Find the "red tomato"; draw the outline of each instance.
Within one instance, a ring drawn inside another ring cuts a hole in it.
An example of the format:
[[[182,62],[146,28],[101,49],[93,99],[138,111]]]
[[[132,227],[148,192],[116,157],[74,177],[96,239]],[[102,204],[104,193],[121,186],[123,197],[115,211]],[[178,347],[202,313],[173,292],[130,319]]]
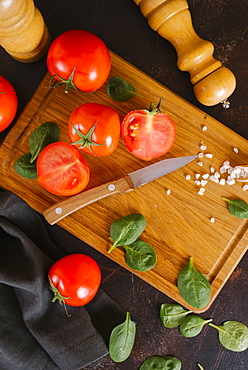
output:
[[[40,154],[37,161],[37,173],[39,182],[45,189],[54,194],[65,196],[73,195],[82,191],[87,186],[90,177],[89,168],[86,162],[78,150],[68,143],[62,142],[55,142],[44,148]]]
[[[150,160],[158,157],[168,152],[171,148],[175,140],[176,132],[174,123],[170,117],[166,113],[161,113],[158,106],[157,108],[149,110],[134,110],[128,113],[123,119],[121,127],[122,137],[127,148],[133,155],[143,160],[149,161]]]
[[[81,306],[85,305],[93,299],[99,288],[101,281],[101,272],[99,266],[94,259],[84,254],[73,254],[64,257],[53,264],[49,271],[48,275],[51,289],[53,290],[54,294],[53,302],[57,299],[71,306]]]
[[[17,110],[18,104],[18,100],[17,95],[14,88],[10,82],[2,76],[0,74],[0,133],[4,130],[11,124],[15,117]]]
[[[66,89],[67,93],[71,86],[85,92],[92,92],[100,88],[104,83],[109,75],[111,64],[110,54],[104,42],[97,36],[85,30],[76,29],[65,32],[56,38],[52,43],[48,51],[47,60],[47,66],[50,73],[55,79],[67,85]]]
[[[108,106],[96,103],[85,103],[74,110],[69,118],[68,127],[68,134],[71,142],[81,150],[89,154],[96,156],[107,156],[113,153],[119,143],[121,122],[119,115],[114,109]]]

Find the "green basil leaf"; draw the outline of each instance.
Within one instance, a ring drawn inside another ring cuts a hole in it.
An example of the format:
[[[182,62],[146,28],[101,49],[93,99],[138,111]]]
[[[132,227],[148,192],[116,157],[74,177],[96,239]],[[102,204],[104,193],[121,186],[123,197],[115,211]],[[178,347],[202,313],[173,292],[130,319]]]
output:
[[[166,361],[166,367],[167,365],[166,369],[169,370],[181,370],[182,365],[181,361],[176,357],[174,356],[164,356],[164,358]]]
[[[225,200],[228,202],[228,208],[230,213],[235,216],[241,219],[248,218],[248,205],[245,201],[238,199],[231,200],[224,197],[221,198]]]
[[[42,124],[39,127],[34,130],[30,137],[29,145],[29,149],[31,154],[31,159],[30,161],[31,163],[35,161],[42,150],[48,145],[59,140],[60,132],[60,130],[57,124],[53,122],[46,122]]]
[[[137,239],[137,240],[130,244],[124,247],[126,251],[125,260],[128,266],[133,269],[141,272],[150,270],[151,269],[156,265],[157,258],[156,254],[154,250],[150,245],[139,239]]]
[[[136,95],[140,95],[136,93],[136,91],[135,87],[125,80],[118,76],[113,76],[115,77],[110,78],[107,83],[107,93],[110,98],[116,101],[121,102],[127,100],[133,96]]]
[[[16,160],[14,167],[15,171],[21,176],[30,179],[37,179],[36,161],[32,163],[30,163],[31,157],[31,153],[26,153]]]
[[[179,304],[173,303],[166,303],[161,305],[160,310],[160,318],[162,322],[165,327],[170,328],[179,327],[180,323],[185,316],[192,312],[193,311],[187,310],[186,310],[181,306]]]
[[[186,317],[181,321],[180,326],[180,331],[183,336],[188,337],[194,337],[198,335],[201,331],[204,325],[212,321],[212,319],[206,320],[196,315],[192,315],[187,317]]]
[[[166,364],[166,360],[161,356],[150,356],[144,361],[140,367],[140,370],[163,370],[167,369]]]
[[[211,287],[206,277],[195,268],[193,262],[193,257],[191,257],[188,265],[183,268],[180,272],[178,276],[178,289],[180,294],[185,301],[193,307],[198,308],[203,308],[209,303],[211,296]]]
[[[140,368],[140,370],[181,370],[182,365],[180,360],[174,356],[167,356],[163,357],[154,355],[156,356],[151,356],[146,359],[142,364]]]
[[[120,246],[125,246],[130,244],[136,241],[146,227],[146,219],[142,214],[136,213],[135,214],[131,214],[123,217],[116,220],[111,224],[110,231],[110,236],[114,243],[108,251],[109,254],[115,247]]]
[[[219,326],[215,325],[211,323],[209,325],[213,327],[218,330],[219,334],[219,340],[222,345],[227,349],[232,351],[237,352],[245,351],[248,347],[248,327],[245,325],[239,322],[235,321],[228,321],[223,324]]]
[[[136,332],[136,325],[131,319],[130,313],[127,311],[125,321],[114,328],[111,333],[109,343],[109,354],[112,360],[116,362],[122,362],[126,360],[130,355],[134,344]]]

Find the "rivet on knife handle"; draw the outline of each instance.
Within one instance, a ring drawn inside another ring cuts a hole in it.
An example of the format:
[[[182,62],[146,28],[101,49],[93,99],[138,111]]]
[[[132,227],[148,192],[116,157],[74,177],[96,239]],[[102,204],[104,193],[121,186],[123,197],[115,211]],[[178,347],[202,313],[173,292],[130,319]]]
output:
[[[104,198],[116,193],[127,192],[131,191],[133,188],[129,180],[129,176],[125,176],[125,177],[115,180],[82,192],[55,204],[44,211],[43,214],[46,220],[52,225],[56,223],[65,217],[74,212],[96,201]]]

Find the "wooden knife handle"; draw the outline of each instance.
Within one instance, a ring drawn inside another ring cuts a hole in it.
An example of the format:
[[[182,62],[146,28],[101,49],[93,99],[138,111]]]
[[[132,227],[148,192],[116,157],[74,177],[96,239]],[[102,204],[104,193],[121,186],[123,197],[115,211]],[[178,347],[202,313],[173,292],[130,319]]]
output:
[[[131,183],[128,176],[126,176],[121,178],[90,189],[73,196],[55,204],[44,211],[43,214],[46,220],[52,225],[56,223],[65,217],[74,212],[92,203],[116,193],[127,192],[133,190]]]
[[[139,6],[142,13],[147,19],[150,27],[167,40],[175,47],[178,57],[177,65],[180,70],[190,72],[191,82],[194,86],[194,93],[199,102],[207,106],[215,105],[226,100],[233,92],[236,86],[236,79],[233,73],[220,62],[213,57],[214,47],[212,43],[201,38],[197,35],[193,27],[190,12],[188,8],[188,4],[186,0],[133,0]],[[223,104],[224,107],[228,107],[228,104]]]

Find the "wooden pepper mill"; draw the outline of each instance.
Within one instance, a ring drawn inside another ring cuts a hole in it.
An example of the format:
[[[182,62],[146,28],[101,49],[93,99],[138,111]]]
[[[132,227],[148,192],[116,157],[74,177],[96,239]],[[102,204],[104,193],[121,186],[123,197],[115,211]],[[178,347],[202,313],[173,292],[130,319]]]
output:
[[[207,106],[212,106],[221,102],[224,108],[228,108],[230,104],[227,100],[236,88],[236,80],[234,74],[219,61],[213,58],[214,47],[211,42],[201,39],[196,33],[193,27],[190,11],[189,12],[187,0],[133,0],[139,6],[142,13],[147,19],[150,27],[167,40],[175,47],[178,57],[177,65],[180,70],[190,72],[191,82],[194,86],[194,94],[200,103]]]
[[[32,63],[42,58],[47,52],[50,42],[50,36],[46,25],[40,12],[34,4],[33,0],[0,0],[0,44],[15,60],[25,63]]]

